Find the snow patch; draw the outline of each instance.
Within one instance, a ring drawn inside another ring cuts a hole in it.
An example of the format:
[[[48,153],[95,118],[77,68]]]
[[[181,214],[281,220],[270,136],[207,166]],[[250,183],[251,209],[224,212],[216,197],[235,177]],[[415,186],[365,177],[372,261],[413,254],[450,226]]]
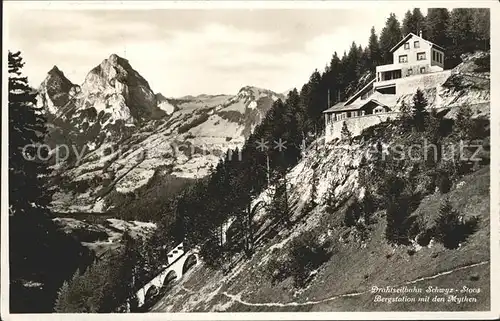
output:
[[[170,115],[175,111],[175,107],[166,101],[163,101],[158,104],[158,108],[159,108],[169,115]]]
[[[248,106],[248,108],[253,109],[255,109],[257,107],[257,103],[256,101],[252,101]]]

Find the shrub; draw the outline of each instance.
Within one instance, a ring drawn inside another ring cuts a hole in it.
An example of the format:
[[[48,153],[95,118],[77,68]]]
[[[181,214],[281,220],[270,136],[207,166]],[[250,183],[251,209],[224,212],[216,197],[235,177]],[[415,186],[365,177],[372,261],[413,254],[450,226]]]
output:
[[[360,217],[361,215],[361,210],[360,205],[359,205],[357,200],[353,200],[347,207],[344,217],[344,225],[348,227],[354,226]]]
[[[452,186],[452,180],[450,179],[450,175],[448,172],[444,171],[440,171],[437,178],[437,185],[441,194],[444,194],[449,192]]]
[[[409,244],[408,232],[413,222],[410,218],[411,212],[417,207],[420,200],[420,194],[415,194],[411,189],[411,184],[409,184],[403,179],[391,174],[385,180],[381,188],[380,194],[386,199],[386,221],[385,238],[389,243],[398,244]]]
[[[223,263],[223,250],[217,239],[214,236],[202,245],[200,251],[200,255],[205,263],[211,268],[218,269],[222,267]]]
[[[370,224],[372,219],[372,216],[376,209],[376,200],[372,193],[367,190],[365,193],[364,197],[361,204],[361,210],[366,224]]]
[[[305,286],[309,278],[311,272],[319,267],[331,258],[331,252],[328,248],[328,244],[322,244],[314,234],[312,231],[308,231],[295,239],[291,242],[289,252],[289,264],[288,269],[294,280],[294,287],[301,287]]]
[[[474,123],[472,119],[473,113],[471,108],[467,105],[459,107],[460,108],[456,116],[455,125],[455,131],[460,139],[470,139],[472,135],[472,132],[474,128]]]
[[[352,134],[348,128],[347,124],[344,120],[341,131],[341,141],[342,141],[346,142],[350,144],[352,140]]]
[[[274,257],[269,260],[267,265],[266,268],[266,273],[271,281],[271,284],[274,285],[277,283],[281,282],[290,276],[290,272],[288,268],[289,264],[289,263],[279,258]]]
[[[424,247],[424,246],[428,246],[432,238],[432,230],[430,229],[425,229],[425,230],[418,234],[416,238],[417,244]]]
[[[305,286],[310,279],[311,272],[316,269],[329,260],[332,254],[329,248],[329,244],[320,242],[312,231],[307,231],[298,237],[292,240],[286,250],[286,254],[280,258],[271,258],[266,268],[266,272],[273,285],[284,280],[289,277],[293,277],[294,286],[298,288]]]
[[[475,60],[475,62],[477,66],[474,70],[474,72],[485,72],[490,71],[490,56],[488,53],[486,56],[480,57]]]
[[[434,231],[436,240],[443,244],[447,249],[454,249],[458,247],[460,243],[464,242],[468,237],[476,231],[479,221],[478,217],[474,217],[466,221],[464,221],[459,212],[454,209],[448,199],[446,199],[441,206],[438,217],[435,222]]]

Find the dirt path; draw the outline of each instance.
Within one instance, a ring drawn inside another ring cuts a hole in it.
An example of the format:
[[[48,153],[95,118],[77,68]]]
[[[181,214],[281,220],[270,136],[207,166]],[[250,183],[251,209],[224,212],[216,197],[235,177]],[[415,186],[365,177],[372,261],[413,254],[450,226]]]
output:
[[[348,293],[337,295],[323,299],[319,300],[300,302],[293,302],[283,303],[275,302],[259,303],[249,302],[241,299],[241,294],[234,295],[226,292],[220,293],[233,301],[244,305],[251,306],[260,306],[277,307],[298,306],[302,306],[313,305],[335,300],[340,298],[358,296],[370,293],[370,290],[364,290],[366,291],[358,292]],[[433,279],[459,271],[471,268],[489,263],[489,260],[484,261],[456,268],[438,273],[430,276],[422,277],[393,286],[396,287],[413,284],[423,281]]]

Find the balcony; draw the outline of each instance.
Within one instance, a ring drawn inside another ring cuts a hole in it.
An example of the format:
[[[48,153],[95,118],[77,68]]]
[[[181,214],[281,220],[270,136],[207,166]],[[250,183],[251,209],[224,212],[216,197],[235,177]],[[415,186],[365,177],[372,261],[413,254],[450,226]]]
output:
[[[408,65],[408,63],[397,63],[395,64],[390,64],[378,66],[376,66],[376,72],[384,72],[396,70],[400,70],[404,67]]]

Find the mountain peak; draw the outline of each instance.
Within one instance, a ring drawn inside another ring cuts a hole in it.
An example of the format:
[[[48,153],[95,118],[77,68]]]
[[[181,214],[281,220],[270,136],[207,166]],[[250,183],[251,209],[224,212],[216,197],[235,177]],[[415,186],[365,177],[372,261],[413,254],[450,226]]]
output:
[[[48,86],[52,88],[58,88],[58,90],[61,90],[67,92],[73,85],[72,83],[56,65],[54,65],[48,72],[46,77],[41,86]]]
[[[55,65],[49,70],[48,75],[51,76],[58,76],[62,78],[67,78],[63,75],[65,74]]]
[[[130,69],[132,68],[128,60],[114,53],[110,55],[108,59],[103,59],[105,60],[101,63],[104,65],[108,65],[107,64],[114,66],[114,67],[119,66],[120,66],[126,69]]]

